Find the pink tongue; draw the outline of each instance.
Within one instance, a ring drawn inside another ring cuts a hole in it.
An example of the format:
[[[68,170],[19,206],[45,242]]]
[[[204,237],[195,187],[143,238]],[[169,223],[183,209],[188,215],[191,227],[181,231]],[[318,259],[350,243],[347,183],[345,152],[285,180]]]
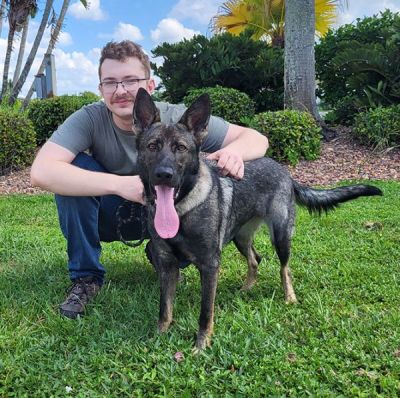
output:
[[[154,221],[154,225],[156,230],[160,237],[164,239],[169,238],[173,238],[177,234],[179,227],[179,218],[174,206],[174,197],[173,199],[174,189],[164,185],[156,185],[155,188],[157,196],[156,205],[156,212]]]

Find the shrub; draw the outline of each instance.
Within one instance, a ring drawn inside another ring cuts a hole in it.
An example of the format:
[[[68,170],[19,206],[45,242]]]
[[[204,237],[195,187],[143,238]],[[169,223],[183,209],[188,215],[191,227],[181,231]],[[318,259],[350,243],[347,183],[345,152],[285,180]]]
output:
[[[369,111],[358,114],[355,119],[355,126],[353,130],[353,135],[362,141],[378,149],[382,149],[400,145],[400,105],[395,105],[385,108],[379,107]]]
[[[92,92],[88,91],[84,91],[77,96],[78,100],[82,102],[83,105],[81,106],[96,102],[100,100],[100,97],[96,94]]]
[[[22,101],[20,99],[16,99],[16,100],[13,105],[9,105],[8,100],[9,102],[9,95],[6,93],[5,97],[4,95],[0,104],[0,109],[7,109],[20,110],[22,105]]]
[[[319,155],[320,151],[321,133],[321,129],[309,113],[291,110],[283,110],[285,111],[267,112],[256,115],[250,126],[259,131],[268,137],[270,146],[266,154],[280,161],[287,161],[294,166],[302,158],[309,160],[315,160]]]
[[[28,117],[32,120],[36,133],[37,141],[37,145],[43,144],[65,119],[83,106],[99,100],[98,96],[89,92],[85,92],[79,95],[67,95],[46,99],[36,99],[31,101],[28,108]]]
[[[268,110],[278,110],[283,108],[284,76],[284,49],[274,47],[262,40],[255,40],[251,38],[253,32],[247,31],[235,36],[227,32],[215,35],[209,38],[198,34],[189,40],[185,39],[176,43],[163,43],[152,50],[153,56],[163,58],[162,65],[151,64],[154,74],[161,78],[165,101],[173,103],[180,103],[191,88],[197,88],[221,86],[235,89],[247,94],[256,102],[256,112],[262,112]]]
[[[331,111],[326,114],[324,119],[326,123],[330,124],[334,124],[353,125],[355,116],[361,111],[356,105],[356,99],[350,96],[346,96],[338,101],[335,106],[335,109]]]
[[[349,24],[341,26],[335,31],[331,31],[315,46],[316,66],[316,73],[318,81],[318,96],[331,107],[335,108],[340,107],[342,99],[351,96],[354,104],[358,108],[366,108],[382,106],[389,106],[400,102],[400,86],[398,78],[400,71],[400,42],[399,38],[400,24],[400,13],[393,13],[387,10],[379,15],[358,20],[355,24]]]
[[[184,97],[184,102],[187,107],[199,96],[205,93],[209,94],[211,102],[211,111],[213,115],[221,117],[231,123],[237,124],[241,124],[241,119],[245,117],[250,117],[254,116],[255,103],[250,99],[248,95],[235,89],[217,86],[216,87],[200,89],[191,89],[188,94]]]
[[[0,111],[0,176],[14,169],[18,169],[27,166],[32,162],[36,145],[36,138],[34,129],[32,124],[25,114],[19,112],[11,108],[2,108]]]

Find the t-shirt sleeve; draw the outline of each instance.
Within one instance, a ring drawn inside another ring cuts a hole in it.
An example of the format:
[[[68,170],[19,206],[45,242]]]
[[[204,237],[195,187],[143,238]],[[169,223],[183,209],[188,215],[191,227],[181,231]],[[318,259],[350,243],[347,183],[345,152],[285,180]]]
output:
[[[49,141],[57,144],[67,149],[76,155],[80,152],[83,152],[91,148],[92,144],[92,132],[94,128],[93,120],[91,118],[88,112],[83,107],[68,117],[54,132],[49,139]]]
[[[208,133],[206,138],[202,144],[201,149],[202,151],[211,153],[216,151],[220,149],[227,133],[229,125],[229,123],[223,119],[219,117],[211,115],[207,129]],[[160,117],[162,122],[167,123],[177,123],[187,108],[183,104],[175,105],[164,103],[156,103],[156,105],[160,111]]]
[[[207,130],[208,132],[207,136],[203,143],[202,142],[201,150],[205,152],[211,153],[221,149],[224,140],[228,130],[229,124],[228,122],[221,118],[216,116],[211,116],[209,122]]]

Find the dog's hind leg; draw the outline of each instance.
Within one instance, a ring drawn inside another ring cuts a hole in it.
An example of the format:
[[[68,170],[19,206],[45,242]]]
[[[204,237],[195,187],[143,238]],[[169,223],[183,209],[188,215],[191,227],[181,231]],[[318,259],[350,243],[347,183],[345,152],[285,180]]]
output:
[[[247,244],[242,246],[242,242],[236,241],[235,238],[234,242],[239,251],[246,257],[248,266],[247,274],[246,279],[240,290],[245,291],[250,290],[254,285],[256,283],[258,271],[258,266],[261,261],[261,256],[257,252],[253,246],[251,241]]]
[[[281,271],[280,269],[282,283],[284,290],[285,298],[285,302],[288,304],[297,303],[297,299],[294,290],[292,283],[292,278],[290,269],[287,263],[283,266],[281,266]]]
[[[277,253],[281,266],[280,275],[285,297],[285,302],[288,304],[297,302],[297,300],[293,286],[291,272],[289,266],[289,262],[291,242],[291,238],[293,226],[293,218],[290,216],[281,214],[281,217],[275,217],[274,221],[270,227],[271,235],[271,239]]]
[[[236,235],[233,240],[235,245],[241,254],[246,258],[248,266],[247,276],[246,280],[241,288],[242,291],[246,291],[252,288],[256,282],[257,275],[258,271],[258,266],[262,259],[255,249],[253,245],[253,238],[255,233],[259,227],[263,220],[257,219],[253,219],[249,221],[249,222],[242,226],[238,233]]]

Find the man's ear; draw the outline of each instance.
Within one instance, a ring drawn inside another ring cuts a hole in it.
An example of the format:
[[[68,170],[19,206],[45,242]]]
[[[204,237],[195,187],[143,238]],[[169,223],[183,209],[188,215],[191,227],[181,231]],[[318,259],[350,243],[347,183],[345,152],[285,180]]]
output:
[[[156,106],[149,93],[143,88],[139,88],[137,93],[133,110],[133,129],[134,133],[139,134],[145,131],[154,123],[160,121],[159,112]]]
[[[195,100],[189,108],[185,112],[180,119],[179,123],[185,125],[189,131],[192,131],[199,143],[201,143],[207,134],[206,129],[209,121],[211,110],[211,106],[209,96],[208,94],[203,94]]]

